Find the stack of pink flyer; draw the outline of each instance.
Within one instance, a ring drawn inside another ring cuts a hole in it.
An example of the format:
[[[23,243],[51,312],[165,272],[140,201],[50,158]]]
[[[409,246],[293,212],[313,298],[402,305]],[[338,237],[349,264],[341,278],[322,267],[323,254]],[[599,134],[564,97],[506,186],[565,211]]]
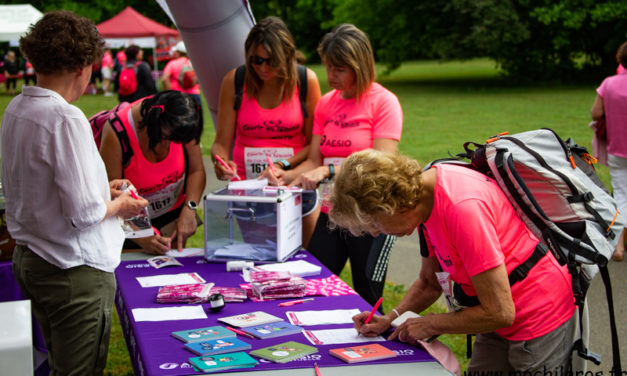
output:
[[[215,286],[211,288],[210,295],[217,294],[222,294],[225,302],[242,302],[247,299],[247,295],[245,290],[240,288],[232,287],[217,287]]]
[[[306,280],[300,277],[292,276],[289,272],[254,271],[250,273],[251,281],[251,285],[252,291],[255,297],[262,300],[267,299],[293,298],[305,296],[307,285]]]
[[[157,295],[157,303],[182,303],[197,304],[206,302],[210,294],[213,283],[209,283],[205,284],[194,284],[172,285],[167,285],[160,288]]]

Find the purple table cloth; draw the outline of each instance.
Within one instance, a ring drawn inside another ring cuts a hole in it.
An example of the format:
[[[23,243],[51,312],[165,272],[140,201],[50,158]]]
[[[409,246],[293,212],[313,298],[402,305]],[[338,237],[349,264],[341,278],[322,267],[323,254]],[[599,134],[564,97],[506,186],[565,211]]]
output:
[[[158,287],[142,288],[135,278],[163,274],[175,274],[189,272],[196,272],[208,282],[212,282],[221,287],[237,287],[244,282],[239,272],[226,272],[225,263],[208,263],[201,257],[178,258],[184,267],[152,268],[145,260],[124,261],[120,264],[115,273],[118,285],[116,304],[127,344],[136,375],[187,375],[196,373],[188,362],[189,357],[197,356],[185,349],[183,342],[171,336],[171,332],[220,325],[216,318],[256,311],[264,311],[289,321],[285,312],[292,311],[346,309],[372,310],[371,306],[358,295],[350,295],[334,297],[315,297],[314,301],[287,307],[279,307],[280,300],[262,302],[226,303],[225,309],[215,314],[207,310],[208,304],[201,305],[207,313],[208,319],[148,322],[135,322],[132,313],[133,308],[152,308],[178,306],[181,304],[157,304],[156,299]],[[351,345],[350,344],[318,345],[318,353],[283,364],[274,363],[261,360],[254,368],[232,370],[239,372],[248,371],[283,370],[293,368],[313,368],[315,361],[321,367],[336,366],[344,366],[348,364],[330,355],[328,349]],[[396,341],[378,342],[397,352],[398,357],[371,362],[367,364],[425,362],[437,361],[422,349]],[[289,341],[296,341],[311,345],[303,333],[262,340],[237,336],[251,345],[253,350]],[[334,325],[306,326],[305,330],[316,330],[352,327],[351,324]],[[316,258],[305,252],[299,252],[292,260],[303,260],[320,265]],[[330,271],[323,267],[320,275],[307,278],[325,278],[331,275]]]

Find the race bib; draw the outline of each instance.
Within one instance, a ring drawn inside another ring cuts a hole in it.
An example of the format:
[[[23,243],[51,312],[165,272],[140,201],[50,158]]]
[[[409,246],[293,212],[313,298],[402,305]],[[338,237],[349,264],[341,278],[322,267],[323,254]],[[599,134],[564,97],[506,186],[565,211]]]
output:
[[[290,159],[294,154],[293,148],[285,147],[287,148],[256,148],[246,147],[244,150],[244,160],[246,172],[246,179],[253,179],[259,176],[268,166],[267,156],[269,156],[272,161],[277,161],[283,159]]]
[[[164,187],[164,188],[152,193],[143,195],[144,198],[149,201],[148,209],[150,218],[156,218],[166,213],[172,209],[180,194],[184,183],[184,176],[181,179]]]

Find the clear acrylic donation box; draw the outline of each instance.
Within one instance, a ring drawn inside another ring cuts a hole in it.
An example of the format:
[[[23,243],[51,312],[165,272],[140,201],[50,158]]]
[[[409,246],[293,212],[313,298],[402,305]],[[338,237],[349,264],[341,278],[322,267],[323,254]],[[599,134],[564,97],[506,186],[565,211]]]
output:
[[[302,198],[301,193],[281,190],[267,191],[263,189],[244,190],[224,188],[213,193],[206,195],[204,199],[204,240],[205,258],[210,261],[247,260],[275,262],[282,262],[289,258],[302,247]]]

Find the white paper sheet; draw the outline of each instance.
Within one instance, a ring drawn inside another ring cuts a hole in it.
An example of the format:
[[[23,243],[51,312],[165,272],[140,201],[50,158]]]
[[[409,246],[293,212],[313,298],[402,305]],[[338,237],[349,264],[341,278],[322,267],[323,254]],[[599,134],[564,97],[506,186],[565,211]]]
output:
[[[344,328],[340,329],[331,329],[325,330],[303,331],[303,333],[306,337],[314,346],[321,345],[339,344],[348,343],[357,343],[386,341],[386,339],[381,336],[371,337],[358,336],[357,330],[353,328]]]
[[[296,261],[291,261],[283,263],[267,264],[263,265],[259,265],[258,268],[263,270],[270,271],[287,271],[294,275],[302,277],[317,275],[321,274],[321,267],[303,260]]]
[[[261,189],[268,185],[268,179],[265,178],[260,180],[256,179],[251,179],[236,181],[231,181],[228,185],[228,189],[233,190],[248,190]]]
[[[138,281],[142,287],[155,287],[169,285],[196,284],[199,283],[204,283],[206,282],[201,276],[194,272],[192,273],[166,274],[144,277],[137,277]]]
[[[138,308],[132,309],[133,316],[136,322],[145,321],[162,321],[179,320],[202,319],[208,318],[201,305],[192,305],[190,306],[156,308]]]
[[[171,250],[166,253],[166,255],[174,257],[185,257],[200,256],[204,256],[205,252],[203,248],[182,248],[184,249],[180,252],[176,249]]]
[[[342,324],[353,323],[352,317],[360,313],[360,309],[351,309],[345,310],[340,309],[336,310],[288,311],[286,314],[291,324],[295,325],[306,326],[336,324]]]

